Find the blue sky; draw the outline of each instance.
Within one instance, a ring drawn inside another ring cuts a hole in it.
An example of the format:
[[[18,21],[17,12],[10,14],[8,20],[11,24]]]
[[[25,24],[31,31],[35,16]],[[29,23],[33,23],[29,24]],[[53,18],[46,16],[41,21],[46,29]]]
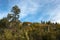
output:
[[[6,15],[10,12],[11,8],[15,5],[18,5],[21,10],[20,17],[19,19],[23,22],[25,21],[32,22],[40,22],[41,20],[44,21],[49,21],[56,22],[60,23],[60,0],[0,0],[0,19],[6,16],[8,16]]]

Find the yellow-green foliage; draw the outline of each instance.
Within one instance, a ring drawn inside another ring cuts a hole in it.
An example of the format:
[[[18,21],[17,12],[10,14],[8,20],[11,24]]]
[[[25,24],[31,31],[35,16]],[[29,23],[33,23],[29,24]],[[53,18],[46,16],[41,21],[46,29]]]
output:
[[[0,40],[60,40],[60,24],[56,23],[51,23],[50,21],[48,22],[35,23],[27,22],[21,22],[18,20],[19,16],[18,13],[19,15],[20,10],[17,5],[16,7],[15,5],[15,8],[14,6],[12,10],[13,14],[9,14],[7,17],[0,20]]]
[[[38,23],[31,23],[27,22],[23,24],[23,23],[14,22],[10,22],[9,24],[10,25],[5,28],[1,27],[0,30],[0,39],[2,40],[59,40],[60,38],[60,24],[51,24],[53,23],[49,24],[44,23],[46,24]],[[7,25],[7,24],[6,23],[6,25]],[[26,24],[26,25],[25,26],[25,24]],[[29,24],[31,25],[28,25]],[[15,25],[16,25],[16,26],[15,27]],[[3,38],[4,39],[2,39],[2,38]]]
[[[4,32],[5,38],[8,40],[13,38],[12,33],[12,31],[8,29],[5,29]]]

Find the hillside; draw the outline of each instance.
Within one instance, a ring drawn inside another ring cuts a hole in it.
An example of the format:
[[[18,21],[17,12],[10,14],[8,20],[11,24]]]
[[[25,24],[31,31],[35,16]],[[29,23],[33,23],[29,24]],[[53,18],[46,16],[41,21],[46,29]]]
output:
[[[8,14],[7,17],[0,19],[0,40],[60,40],[60,24],[56,23],[53,23],[49,21],[47,22],[40,22],[42,23],[34,22],[35,23],[29,22],[22,22],[17,18],[19,18],[19,14],[20,10],[18,7],[19,6],[14,6],[12,9],[13,14]]]

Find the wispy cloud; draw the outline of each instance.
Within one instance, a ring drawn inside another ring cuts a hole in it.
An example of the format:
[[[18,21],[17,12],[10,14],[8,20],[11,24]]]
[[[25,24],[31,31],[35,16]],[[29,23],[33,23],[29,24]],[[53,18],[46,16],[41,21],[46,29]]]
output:
[[[60,1],[59,0],[53,0],[53,1],[47,3],[46,6],[43,6],[43,10],[45,10],[43,11],[43,16],[41,17],[38,20],[49,21],[49,20],[53,22],[57,22],[60,23]],[[45,5],[45,4],[44,4]],[[45,8],[45,9],[44,8]]]
[[[57,5],[56,9],[54,9],[51,13],[51,18],[50,16],[51,21],[55,22],[59,22],[60,24],[60,5]]]
[[[19,0],[21,1],[17,0],[18,1],[13,0],[15,1],[15,3],[11,3],[14,5],[18,5],[19,6],[21,10],[21,15],[20,13],[21,17],[22,18],[23,18],[29,15],[30,14],[35,14],[35,13],[37,10],[39,6],[39,5],[34,2],[31,0]],[[10,0],[10,1],[11,1],[12,0]],[[11,5],[11,4],[10,4],[10,5]]]
[[[8,13],[6,12],[0,12],[0,19],[1,19],[7,16]]]
[[[20,16],[20,20],[23,21],[27,21],[36,22],[40,22],[41,20],[44,21],[50,21],[48,20],[55,22],[60,22],[60,18],[59,20],[60,16],[60,0],[9,0],[8,4],[10,5],[8,7],[10,12],[11,8],[15,5],[18,5],[21,10]],[[1,14],[0,13],[0,15],[1,15]]]

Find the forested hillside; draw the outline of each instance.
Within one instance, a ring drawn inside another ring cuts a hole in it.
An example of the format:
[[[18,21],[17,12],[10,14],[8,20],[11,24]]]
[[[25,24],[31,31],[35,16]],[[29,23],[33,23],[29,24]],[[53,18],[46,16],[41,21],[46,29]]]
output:
[[[0,40],[60,40],[60,24],[58,23],[53,23],[49,21],[47,22],[40,22],[42,23],[34,22],[35,23],[29,22],[21,22],[19,19],[19,13],[22,11],[17,7],[19,6],[14,5],[16,6],[12,7],[11,13],[8,13],[7,17],[5,17],[1,19],[0,20]]]

